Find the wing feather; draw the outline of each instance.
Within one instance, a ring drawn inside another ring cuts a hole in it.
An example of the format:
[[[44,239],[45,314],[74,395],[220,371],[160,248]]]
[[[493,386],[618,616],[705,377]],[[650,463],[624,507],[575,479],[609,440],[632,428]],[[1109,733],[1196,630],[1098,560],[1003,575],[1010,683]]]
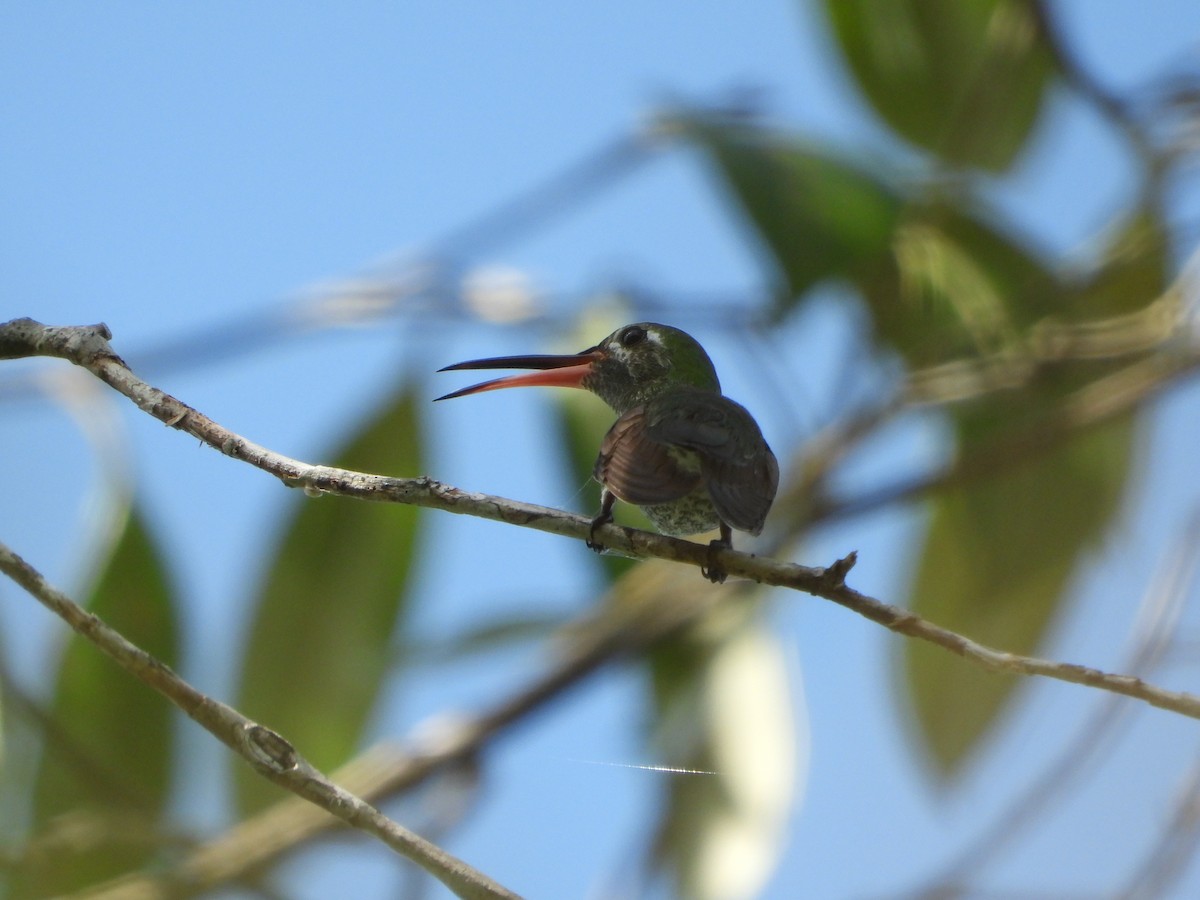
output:
[[[669,445],[648,436],[646,429],[645,407],[639,406],[629,410],[616,421],[604,438],[594,469],[594,477],[625,502],[643,506],[665,503],[680,499],[695,490],[701,483],[701,472],[698,464],[689,469]]]
[[[740,405],[719,394],[687,388],[680,388],[655,398],[647,404],[646,431],[649,438],[669,445],[694,451],[699,458],[703,482],[721,519],[736,529],[759,534],[777,491],[779,474],[777,462],[753,417]]]

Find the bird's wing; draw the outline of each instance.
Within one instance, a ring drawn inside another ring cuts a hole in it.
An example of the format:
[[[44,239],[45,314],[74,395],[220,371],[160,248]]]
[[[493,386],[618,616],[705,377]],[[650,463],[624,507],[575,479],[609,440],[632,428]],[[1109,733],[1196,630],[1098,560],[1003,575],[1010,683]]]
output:
[[[645,406],[638,406],[630,409],[615,422],[604,438],[594,469],[594,477],[623,501],[642,506],[661,504],[678,500],[695,490],[701,484],[701,471],[697,461],[688,466],[685,455],[673,450],[670,445],[647,435]]]
[[[722,519],[734,528],[754,534],[759,533],[776,494],[779,474],[777,462],[754,419],[743,407],[723,396],[710,392],[682,388],[656,397],[646,405],[646,437],[655,442],[692,451],[698,456],[703,480],[715,508]]]
[[[779,474],[776,458],[764,442],[761,453],[745,463],[737,465],[721,461],[705,464],[706,485],[711,499],[721,518],[734,528],[756,535],[760,533],[777,491]]]

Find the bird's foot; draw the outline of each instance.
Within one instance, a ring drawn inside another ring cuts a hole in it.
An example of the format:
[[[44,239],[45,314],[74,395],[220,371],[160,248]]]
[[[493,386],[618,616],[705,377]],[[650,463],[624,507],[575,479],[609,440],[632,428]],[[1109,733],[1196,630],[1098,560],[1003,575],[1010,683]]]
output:
[[[732,549],[732,528],[725,522],[721,520],[719,538],[711,541],[709,545],[706,565],[701,567],[701,572],[707,579],[716,584],[722,583],[726,580],[727,574],[723,567],[716,561],[716,555],[719,551]]]
[[[585,542],[586,546],[597,553],[601,553],[606,549],[603,543],[596,540],[595,535],[596,529],[611,522],[613,518],[611,510],[603,510],[591,520],[589,531],[589,535]]]
[[[701,573],[710,581],[717,584],[724,583],[728,574],[716,560],[717,552],[732,548],[731,541],[723,539],[714,539],[709,543],[707,561],[705,565],[701,567]]]
[[[605,546],[594,538],[596,529],[613,521],[613,509],[616,498],[606,487],[601,494],[601,508],[595,517],[591,520],[588,537],[585,542],[587,547],[599,554],[605,550]]]

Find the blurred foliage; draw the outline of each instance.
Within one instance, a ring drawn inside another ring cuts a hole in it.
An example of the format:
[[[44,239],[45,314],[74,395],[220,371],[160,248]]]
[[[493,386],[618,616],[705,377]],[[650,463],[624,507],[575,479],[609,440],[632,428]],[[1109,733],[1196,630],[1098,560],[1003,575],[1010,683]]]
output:
[[[1072,285],[1063,316],[1085,321],[1089,318],[1132,314],[1144,309],[1166,288],[1170,279],[1170,238],[1160,210],[1151,203],[1139,207],[1117,223],[1102,245],[1102,253],[1093,268]]]
[[[896,133],[951,166],[974,166],[994,171],[1005,170],[1023,148],[1038,117],[1053,69],[1051,53],[1041,39],[1035,4],[1026,0],[891,0],[885,4],[867,0],[824,0],[823,5],[852,76],[875,112]]]
[[[254,605],[254,620],[244,652],[237,707],[245,714],[287,735],[319,769],[328,770],[346,761],[358,746],[393,661],[391,648],[407,608],[408,588],[418,542],[420,509],[408,505],[364,503],[341,497],[300,498],[271,561]],[[358,471],[413,473],[423,471],[423,441],[418,410],[419,390],[407,384],[391,395],[377,412],[334,455],[333,465]],[[245,814],[280,798],[280,789],[258,776],[240,760],[231,760],[235,766],[238,806]]]
[[[1012,468],[998,460],[993,475],[938,493],[914,584],[912,606],[919,614],[949,628],[1011,652],[1032,655],[1039,647],[1079,564],[1095,548],[1117,514],[1132,465],[1137,433],[1136,418],[1128,415],[1080,435],[1065,446],[1045,450]],[[943,773],[954,774],[989,730],[1016,681],[989,673],[917,641],[903,645],[907,683],[918,724],[935,764]],[[1095,274],[1078,286],[1062,285],[1064,316],[1120,314],[1153,301],[1166,287],[1166,260],[1161,228],[1141,213],[1117,231]],[[997,443],[1051,428],[1058,402],[1071,390],[1115,368],[1113,362],[1101,359],[1053,370],[1024,391],[985,399],[953,411],[960,459],[994,458]],[[1036,318],[1016,332],[1023,337]]]
[[[60,662],[50,712],[53,729],[45,733],[45,749],[33,788],[33,836],[9,886],[9,897],[43,897],[70,891],[138,867],[162,856],[163,824],[175,761],[172,707],[78,635],[70,635]],[[179,638],[176,608],[178,600],[154,540],[136,509],[126,515],[123,527],[85,603],[88,610],[170,667],[178,664]]]
[[[982,385],[978,399],[946,410],[955,425],[957,465],[972,471],[1002,441],[1023,433],[1031,460],[1013,469],[997,464],[995,476],[973,478],[937,495],[916,570],[912,601],[917,612],[986,644],[1025,654],[1038,650],[1080,564],[1117,514],[1130,471],[1137,423],[1130,417],[1053,448],[1038,439],[1070,392],[1128,362],[1127,358],[1064,359],[1049,367],[1029,357],[1042,327],[1055,322],[1091,323],[1144,308],[1159,297],[1167,282],[1168,235],[1152,205],[1140,209],[1115,228],[1108,246],[1088,272],[1058,272],[983,203],[973,185],[983,171],[1004,171],[1028,143],[1054,75],[1055,50],[1045,43],[1040,9],[1024,0],[871,3],[827,0],[824,7],[852,77],[877,114],[900,136],[926,153],[924,179],[874,166],[800,135],[790,136],[737,117],[701,112],[679,116],[682,133],[709,156],[720,184],[767,256],[769,273],[783,275],[773,314],[781,317],[810,296],[812,287],[832,279],[852,286],[865,304],[881,358],[898,353],[910,370],[971,361],[1023,364],[1027,377],[997,400]],[[924,750],[939,772],[950,777],[967,761],[994,724],[1016,683],[981,671],[917,641],[900,644],[906,688]],[[1156,172],[1141,173],[1150,187]]]
[[[901,208],[900,198],[886,185],[825,148],[741,122],[730,122],[697,116],[681,118],[677,124],[684,135],[710,153],[723,183],[764,244],[769,268],[782,279],[776,288],[776,314],[785,312],[810,288],[829,278],[854,278],[856,273],[872,267],[887,251]]]
[[[872,149],[884,162],[728,112],[689,110],[672,114],[670,131],[701,152],[734,216],[756,242],[770,294],[762,311],[772,326],[795,314],[819,287],[834,281],[853,292],[870,336],[864,367],[881,363],[914,378],[950,365],[981,373],[998,364],[1021,374],[998,385],[981,378],[949,396],[920,398],[939,408],[954,442],[951,465],[926,496],[929,518],[918,535],[910,604],[921,615],[987,645],[1023,654],[1039,651],[1083,562],[1109,531],[1133,474],[1140,422],[1133,412],[1076,434],[1062,433],[1063,409],[1079,392],[1141,355],[1165,351],[1152,337],[1111,351],[1047,354],[1047,336],[1072,326],[1085,338],[1123,333],[1159,299],[1170,277],[1172,236],[1159,205],[1167,164],[1130,154],[1143,189],[1081,265],[1061,266],[985,201],[1027,148],[1058,87],[1072,79],[1048,33],[1043,5],[1029,0],[819,0],[849,77],[891,139]],[[581,554],[604,576],[614,609],[630,603],[688,604],[722,591],[723,604],[654,649],[647,659],[653,712],[647,739],[665,765],[714,774],[681,774],[668,778],[652,861],[670,868],[682,896],[751,897],[774,865],[796,781],[795,724],[780,650],[760,617],[765,593],[751,585],[707,586],[691,569]],[[555,631],[558,616],[515,612],[430,649],[405,634],[415,567],[424,564],[420,512],[415,507],[298,496],[265,563],[241,665],[236,706],[287,736],[318,768],[331,769],[354,755],[392,670],[453,659]],[[60,891],[161,860],[161,849],[123,830],[130,813],[157,825],[163,814],[175,758],[167,706],[77,640],[70,641],[59,668],[37,780],[30,788],[30,842],[9,883],[13,897]],[[923,643],[897,640],[899,683],[921,752],[943,780],[960,772],[995,728],[1018,685]],[[93,610],[170,665],[177,657],[176,599],[143,523],[132,514],[90,599]],[[413,475],[425,470],[419,384],[402,385],[333,457],[345,469]],[[556,410],[565,464],[574,484],[586,484],[576,508],[598,510],[600,489],[589,480],[596,452],[614,416],[592,397],[566,392]],[[250,814],[278,797],[278,791],[237,761],[233,780],[240,814]],[[778,548],[793,548],[811,524],[802,510],[778,539]],[[1111,102],[1075,85],[1082,99],[1114,115]],[[68,855],[55,831],[90,838]],[[620,504],[620,520],[644,528],[640,513]],[[612,329],[590,326],[579,348]]]
[[[1081,558],[1101,540],[1118,508],[1129,467],[1134,431],[1132,420],[1125,418],[1086,433],[1065,447],[968,485],[956,486],[937,495],[913,588],[912,607],[918,614],[945,627],[1016,654],[1034,654],[1063,601],[1065,592]],[[1017,680],[989,672],[922,641],[904,642],[905,683],[911,695],[918,726],[939,771],[954,774],[990,728]]]
[[[756,896],[774,868],[784,845],[785,827],[799,779],[794,690],[779,639],[769,631],[757,612],[764,592],[752,585],[742,585],[721,595],[721,603],[684,632],[659,643],[649,655],[655,705],[651,733],[662,764],[676,771],[664,780],[665,802],[653,851],[656,861],[667,866],[677,886],[676,895],[701,900]],[[695,572],[671,566],[652,602],[683,602],[701,592],[721,591],[721,587],[695,586]]]

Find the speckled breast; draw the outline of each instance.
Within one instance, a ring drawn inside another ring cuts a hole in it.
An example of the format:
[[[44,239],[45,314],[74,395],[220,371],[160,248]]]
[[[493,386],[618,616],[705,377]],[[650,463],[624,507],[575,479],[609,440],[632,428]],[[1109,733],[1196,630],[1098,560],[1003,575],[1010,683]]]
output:
[[[704,486],[702,485],[679,500],[664,504],[642,506],[641,509],[661,533],[673,536],[685,536],[713,530],[719,526],[720,520]]]

